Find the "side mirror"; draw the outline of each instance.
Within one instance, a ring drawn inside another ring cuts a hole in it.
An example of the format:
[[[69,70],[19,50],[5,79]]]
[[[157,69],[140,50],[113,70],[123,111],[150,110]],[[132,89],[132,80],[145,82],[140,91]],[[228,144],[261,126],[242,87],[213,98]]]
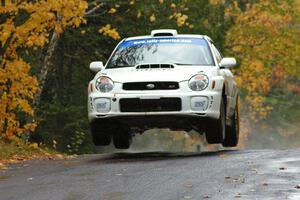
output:
[[[99,61],[95,61],[97,62],[91,62],[89,67],[91,71],[97,72],[101,71],[104,67],[103,62]]]
[[[230,58],[227,57],[223,58],[219,64],[220,67],[223,68],[230,68],[236,65],[237,63],[235,58]]]

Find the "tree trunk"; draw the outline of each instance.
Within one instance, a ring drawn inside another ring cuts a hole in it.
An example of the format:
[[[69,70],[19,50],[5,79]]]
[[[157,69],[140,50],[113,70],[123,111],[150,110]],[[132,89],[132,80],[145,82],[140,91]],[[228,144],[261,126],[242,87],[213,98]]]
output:
[[[66,90],[66,84],[69,82],[65,82],[66,78],[65,67],[64,53],[62,52],[65,52],[64,44],[63,39],[64,41],[64,34],[63,36],[62,34],[61,39],[58,43],[57,49],[55,55],[54,54],[56,66],[55,67],[56,71],[55,74],[56,80],[55,89],[57,92],[57,99],[59,103],[59,104],[64,106],[66,101],[65,102]]]
[[[40,73],[38,77],[39,86],[40,90],[36,95],[34,99],[34,106],[37,107],[39,106],[41,95],[45,85],[47,76],[50,68],[52,64],[51,59],[52,57],[58,42],[60,37],[60,35],[54,31],[53,33],[50,41],[48,47],[44,60],[42,64],[42,69],[41,67]]]

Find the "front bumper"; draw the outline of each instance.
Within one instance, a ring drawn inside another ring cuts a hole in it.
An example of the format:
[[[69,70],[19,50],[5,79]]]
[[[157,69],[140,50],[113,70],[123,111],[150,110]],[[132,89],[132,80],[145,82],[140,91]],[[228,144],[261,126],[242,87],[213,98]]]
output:
[[[218,119],[220,114],[220,103],[222,96],[222,92],[220,91],[209,90],[197,92],[182,92],[176,90],[172,91],[161,91],[141,92],[119,93],[107,93],[93,92],[89,94],[88,99],[88,117],[90,122],[99,119],[137,116],[179,116],[186,117],[205,118]],[[120,99],[126,99],[129,98],[149,99],[172,98],[181,98],[181,111],[172,111],[150,112],[121,112],[120,105]]]

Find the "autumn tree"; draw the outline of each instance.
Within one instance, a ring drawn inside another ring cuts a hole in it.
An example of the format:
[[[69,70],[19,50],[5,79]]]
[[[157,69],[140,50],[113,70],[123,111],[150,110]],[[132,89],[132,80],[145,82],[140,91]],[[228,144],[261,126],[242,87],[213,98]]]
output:
[[[238,56],[240,67],[235,71],[237,75],[237,81],[241,89],[241,93],[244,98],[244,111],[250,124],[256,124],[263,119],[268,118],[269,114],[274,112],[273,117],[281,116],[277,123],[283,122],[286,115],[278,111],[284,109],[286,113],[289,107],[291,116],[295,111],[294,104],[290,102],[297,102],[299,98],[300,56],[300,39],[299,35],[300,11],[300,0],[282,1],[261,0],[253,4],[248,6],[244,12],[240,10],[237,1],[228,13],[236,21],[227,34],[227,39],[226,44],[230,54]],[[296,119],[291,117],[289,122],[299,123]]]
[[[49,40],[49,36],[54,32],[59,34],[67,27],[76,27],[85,22],[83,16],[87,7],[87,2],[82,0],[52,0],[26,1],[16,0],[14,1],[6,1],[2,3],[0,10],[1,16],[0,33],[1,50],[0,87],[0,137],[6,139],[11,140],[16,139],[28,131],[34,131],[36,124],[33,117],[34,111],[32,103],[41,90],[39,88],[39,75],[35,76],[30,74],[31,67],[20,55],[20,51],[37,50],[45,47]],[[32,120],[28,120],[29,116]]]
[[[300,69],[298,65],[300,61],[300,51],[299,47],[300,43],[299,32],[299,17],[300,1],[293,1],[275,2],[266,0],[262,0],[248,8],[245,12],[241,12],[236,19],[236,23],[227,34],[227,44],[233,54],[239,57],[241,65],[238,71],[238,83],[247,95],[246,100],[249,104],[249,110],[254,118],[261,117],[266,117],[271,108],[266,102],[266,98],[278,84],[283,83],[293,77],[300,77]]]

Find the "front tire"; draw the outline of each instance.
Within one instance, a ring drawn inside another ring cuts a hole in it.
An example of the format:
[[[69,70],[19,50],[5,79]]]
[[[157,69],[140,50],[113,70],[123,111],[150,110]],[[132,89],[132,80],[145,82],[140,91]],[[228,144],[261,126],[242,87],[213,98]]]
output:
[[[115,147],[115,148],[120,149],[128,149],[130,146],[132,142],[132,137],[129,130],[125,130],[119,129],[121,130],[116,131],[113,136],[113,143]]]
[[[226,115],[224,99],[222,97],[221,101],[220,110],[220,116],[218,120],[211,121],[208,125],[208,127],[206,133],[206,139],[209,144],[218,144],[223,142],[225,135],[226,119]]]
[[[111,130],[108,128],[104,126],[101,127],[101,125],[96,123],[92,123],[91,126],[91,132],[93,143],[97,146],[106,146],[110,144],[111,142]]]
[[[236,147],[238,143],[239,139],[240,120],[239,103],[239,97],[237,97],[236,104],[235,112],[231,119],[231,126],[226,127],[226,134],[225,139],[222,145],[225,147]]]

